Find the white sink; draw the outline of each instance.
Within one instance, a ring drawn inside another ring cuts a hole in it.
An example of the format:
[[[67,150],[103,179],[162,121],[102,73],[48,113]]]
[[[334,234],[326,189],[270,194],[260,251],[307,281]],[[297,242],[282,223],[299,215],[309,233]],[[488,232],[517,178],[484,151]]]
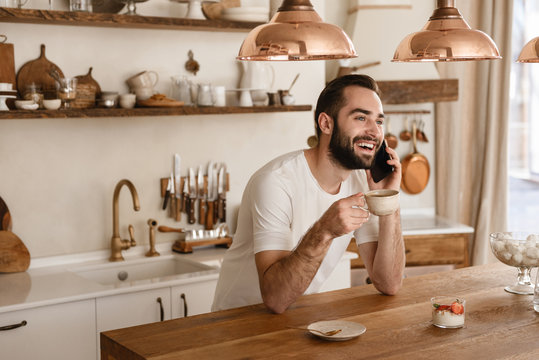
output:
[[[172,255],[131,260],[94,265],[82,266],[69,270],[82,277],[104,285],[111,285],[114,287],[121,287],[186,278],[218,273],[218,269],[212,266],[182,258]]]

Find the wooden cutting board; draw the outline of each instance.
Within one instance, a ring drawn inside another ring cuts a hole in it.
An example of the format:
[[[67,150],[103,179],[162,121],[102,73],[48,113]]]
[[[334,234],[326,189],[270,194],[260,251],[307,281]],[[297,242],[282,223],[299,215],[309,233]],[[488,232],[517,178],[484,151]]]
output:
[[[30,255],[28,250],[22,241],[11,231],[2,231],[0,233],[0,273],[9,273],[26,271],[30,264]]]
[[[2,198],[0,196],[0,231],[3,230],[7,230],[11,231],[12,227],[12,222],[9,210],[6,204]]]
[[[9,83],[13,84],[13,89],[15,89],[16,80],[15,71],[14,52],[14,48],[13,44],[5,43],[0,43],[0,83]]]
[[[40,85],[45,98],[48,99],[56,98],[56,82],[49,74],[50,69],[55,69],[61,77],[65,76],[58,66],[47,59],[45,55],[45,45],[41,43],[40,57],[35,60],[30,61],[24,64],[18,71],[16,80],[18,93],[22,98],[27,86],[33,83]]]

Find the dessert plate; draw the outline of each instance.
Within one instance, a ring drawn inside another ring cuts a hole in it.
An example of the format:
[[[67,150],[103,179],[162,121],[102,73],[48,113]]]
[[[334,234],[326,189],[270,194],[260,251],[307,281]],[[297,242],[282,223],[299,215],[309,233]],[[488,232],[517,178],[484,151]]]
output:
[[[359,323],[349,321],[335,320],[331,320],[329,321],[322,321],[313,323],[308,326],[310,333],[318,337],[322,338],[326,340],[335,341],[343,341],[352,339],[358,337],[366,331],[366,327]],[[327,332],[340,329],[342,330],[338,333],[330,336],[326,336],[319,333],[317,331]],[[316,331],[311,331],[312,330],[318,330]]]

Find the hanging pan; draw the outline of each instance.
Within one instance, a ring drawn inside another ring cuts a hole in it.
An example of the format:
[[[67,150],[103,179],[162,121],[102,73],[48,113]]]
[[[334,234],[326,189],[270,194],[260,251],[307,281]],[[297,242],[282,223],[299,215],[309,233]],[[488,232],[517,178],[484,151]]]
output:
[[[416,128],[416,124],[415,120],[412,124],[412,130],[413,152],[407,155],[402,161],[402,174],[401,187],[405,193],[412,194],[418,194],[424,190],[428,183],[430,172],[430,168],[429,163],[426,157],[417,151]]]

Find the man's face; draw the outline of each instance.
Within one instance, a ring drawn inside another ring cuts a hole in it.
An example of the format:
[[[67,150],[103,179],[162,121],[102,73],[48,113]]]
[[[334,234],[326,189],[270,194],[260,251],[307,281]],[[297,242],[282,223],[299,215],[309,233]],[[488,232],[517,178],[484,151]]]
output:
[[[371,167],[375,157],[376,152],[380,147],[384,137],[383,128],[383,124],[384,116],[381,101],[376,93],[368,89],[357,86],[351,86],[344,89],[343,94],[346,100],[345,105],[339,110],[338,119],[334,119],[334,126],[330,141],[329,148],[330,154],[334,161],[343,167],[350,170],[357,169],[367,169]]]

